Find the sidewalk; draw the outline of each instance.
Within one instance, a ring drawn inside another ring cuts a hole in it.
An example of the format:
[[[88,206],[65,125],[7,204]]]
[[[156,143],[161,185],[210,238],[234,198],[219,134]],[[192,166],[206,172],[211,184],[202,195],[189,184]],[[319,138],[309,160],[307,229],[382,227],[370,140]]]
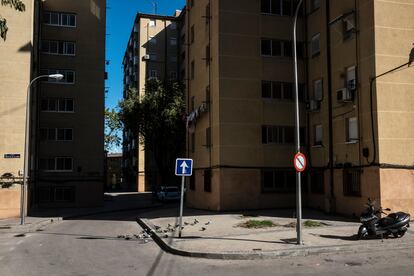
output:
[[[304,210],[303,245],[296,245],[296,219],[292,218],[293,210],[271,210],[251,212],[244,214],[234,212],[223,214],[187,209],[183,218],[184,228],[182,232],[182,238],[178,237],[178,225],[179,218],[170,215],[178,210],[158,210],[143,214],[138,222],[147,232],[151,232],[154,240],[165,250],[171,253],[186,256],[219,259],[257,259],[296,255],[304,255],[349,250],[365,250],[369,248],[414,247],[414,234],[410,229],[403,238],[393,239],[372,239],[359,241],[356,236],[360,223],[343,218],[328,216],[316,211]],[[246,223],[253,220],[272,222],[275,226],[262,228],[246,228]]]
[[[63,220],[68,219],[92,215],[108,213],[120,211],[132,210],[150,208],[156,207],[162,205],[158,202],[153,202],[151,193],[106,193],[104,197],[104,205],[100,207],[86,208],[63,208],[59,209],[47,208],[33,211],[31,215],[26,218],[26,225],[20,225],[20,218],[0,219],[0,231],[14,230],[25,231],[32,231],[36,228],[44,226],[48,224]]]

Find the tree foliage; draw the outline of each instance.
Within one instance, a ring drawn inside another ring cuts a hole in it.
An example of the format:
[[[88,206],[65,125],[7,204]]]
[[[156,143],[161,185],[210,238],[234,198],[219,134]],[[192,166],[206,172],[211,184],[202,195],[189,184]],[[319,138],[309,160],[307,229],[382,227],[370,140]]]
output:
[[[134,133],[139,134],[140,142],[146,150],[150,151],[154,157],[157,166],[162,180],[173,174],[174,159],[183,153],[185,144],[185,124],[184,119],[185,115],[184,86],[180,83],[164,83],[158,80],[149,80],[146,85],[145,94],[141,95],[134,89],[129,90],[127,98],[120,102],[121,115],[121,119],[126,127]]]
[[[25,4],[20,0],[0,0],[1,7],[2,6],[9,6],[9,7],[21,12],[24,12],[26,7],[25,8]],[[7,24],[7,20],[0,15],[0,37],[4,40],[6,40],[6,38],[8,30]]]
[[[104,138],[105,148],[108,152],[111,148],[118,147],[121,145],[121,139],[119,135],[119,134],[122,129],[122,123],[120,119],[119,113],[114,109],[105,108],[105,134]]]

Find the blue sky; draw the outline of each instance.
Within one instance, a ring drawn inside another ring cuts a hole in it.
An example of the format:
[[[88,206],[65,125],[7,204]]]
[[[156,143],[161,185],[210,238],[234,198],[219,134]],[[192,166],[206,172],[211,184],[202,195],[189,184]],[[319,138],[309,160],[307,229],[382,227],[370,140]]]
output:
[[[153,5],[150,3],[154,0],[107,0],[107,17],[106,58],[110,62],[106,69],[108,73],[108,79],[105,85],[108,92],[106,96],[106,106],[112,108],[116,106],[122,97],[123,84],[122,81],[123,76],[122,65],[122,61],[131,30],[132,30],[134,20],[137,12],[148,13],[153,13]],[[176,9],[180,9],[185,5],[185,0],[158,0],[158,10],[157,14],[162,15],[172,15]]]

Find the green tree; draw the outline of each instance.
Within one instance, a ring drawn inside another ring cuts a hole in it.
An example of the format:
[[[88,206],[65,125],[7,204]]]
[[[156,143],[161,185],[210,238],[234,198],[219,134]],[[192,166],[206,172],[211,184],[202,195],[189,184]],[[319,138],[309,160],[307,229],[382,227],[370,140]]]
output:
[[[105,148],[108,152],[109,151],[115,147],[119,147],[121,144],[121,139],[119,135],[119,134],[122,129],[122,123],[120,119],[119,113],[114,109],[105,108],[105,133],[104,140]]]
[[[166,83],[156,80],[151,80],[147,82],[144,95],[140,96],[138,92],[134,89],[129,90],[128,97],[120,102],[121,115],[121,119],[126,127],[135,133],[139,134],[140,142],[144,147],[145,150],[149,150],[155,160],[162,183],[174,175],[174,163],[176,158],[183,154],[185,146],[185,115],[184,86],[180,83]]]
[[[18,11],[23,12],[25,11],[25,4],[20,0],[0,0],[1,7],[2,6],[8,6],[11,8],[13,8]],[[6,40],[7,33],[8,29],[7,24],[7,20],[0,15],[0,37],[4,40]]]

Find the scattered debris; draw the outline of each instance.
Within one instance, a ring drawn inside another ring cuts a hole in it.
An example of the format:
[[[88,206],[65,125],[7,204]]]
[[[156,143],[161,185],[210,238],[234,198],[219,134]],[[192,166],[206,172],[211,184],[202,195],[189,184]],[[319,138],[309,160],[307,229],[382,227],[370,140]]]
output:
[[[207,225],[211,224],[211,221],[209,221],[204,224]]]
[[[283,225],[283,227],[291,228],[295,228],[296,226],[296,222],[293,222]]]
[[[207,229],[204,227],[202,227],[200,231],[205,231]]]
[[[167,238],[170,236],[167,234],[166,234],[162,237]]]
[[[302,224],[306,227],[316,227],[327,226],[328,224],[317,221],[308,220],[306,221]]]

